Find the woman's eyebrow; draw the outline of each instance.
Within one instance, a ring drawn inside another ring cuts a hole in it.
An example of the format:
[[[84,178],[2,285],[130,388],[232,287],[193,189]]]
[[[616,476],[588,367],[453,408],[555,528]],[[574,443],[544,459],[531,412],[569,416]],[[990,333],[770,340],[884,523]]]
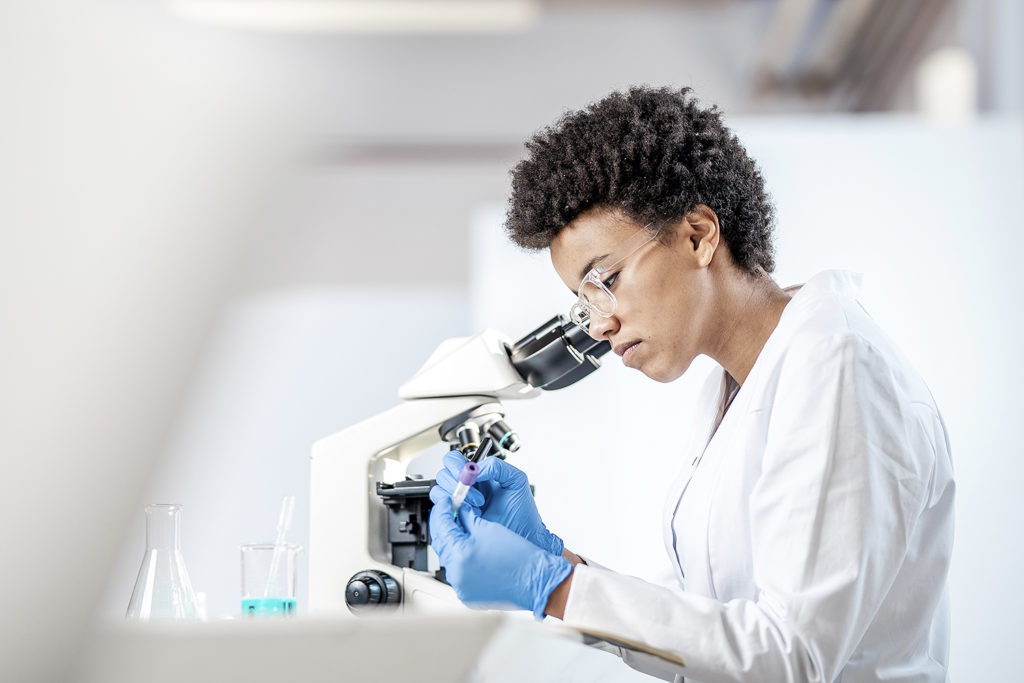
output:
[[[602,254],[604,255],[597,256],[593,258],[588,262],[584,265],[580,273],[580,280],[582,281],[594,266],[597,263],[603,260],[609,256],[609,254]]]

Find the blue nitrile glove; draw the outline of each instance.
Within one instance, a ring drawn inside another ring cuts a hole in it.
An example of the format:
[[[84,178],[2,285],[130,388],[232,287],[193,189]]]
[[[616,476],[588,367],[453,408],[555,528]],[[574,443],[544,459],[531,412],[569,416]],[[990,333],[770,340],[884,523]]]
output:
[[[463,504],[477,508],[484,520],[503,525],[543,549],[557,555],[562,554],[564,543],[558,536],[548,530],[540,516],[525,473],[498,457],[490,456],[480,462],[476,483],[471,488]],[[443,457],[443,467],[436,476],[436,484],[450,496],[454,491],[458,481],[458,476],[467,460],[458,450],[452,450]]]
[[[434,503],[429,520],[431,543],[446,571],[446,578],[460,600],[470,606],[483,607],[511,605],[532,611],[536,618],[542,618],[551,592],[572,572],[572,564],[559,555],[549,553],[503,526],[481,518],[474,507],[463,504],[459,510],[459,523],[453,519],[451,496],[436,486],[431,489],[430,496]]]

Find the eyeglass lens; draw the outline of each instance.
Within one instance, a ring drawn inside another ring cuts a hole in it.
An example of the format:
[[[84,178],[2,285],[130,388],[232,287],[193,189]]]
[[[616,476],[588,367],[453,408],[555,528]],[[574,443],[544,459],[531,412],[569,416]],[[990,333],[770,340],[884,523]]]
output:
[[[592,309],[601,315],[607,316],[611,314],[614,308],[614,301],[610,292],[602,285],[592,282],[585,282],[582,286],[580,292],[581,298],[588,308]]]

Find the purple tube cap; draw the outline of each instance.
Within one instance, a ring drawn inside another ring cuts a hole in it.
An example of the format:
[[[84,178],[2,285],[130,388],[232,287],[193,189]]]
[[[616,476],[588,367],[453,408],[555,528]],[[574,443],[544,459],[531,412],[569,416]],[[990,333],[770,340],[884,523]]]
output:
[[[479,468],[477,464],[473,462],[466,462],[460,473],[459,478],[459,482],[467,486],[472,486],[477,479]]]

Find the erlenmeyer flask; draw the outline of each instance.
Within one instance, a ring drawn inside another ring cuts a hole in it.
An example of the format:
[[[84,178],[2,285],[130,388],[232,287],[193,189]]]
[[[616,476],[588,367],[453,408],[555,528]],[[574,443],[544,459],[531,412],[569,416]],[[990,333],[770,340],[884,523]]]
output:
[[[133,620],[170,619],[191,620],[197,618],[197,604],[181,551],[180,540],[181,504],[150,504],[145,507],[147,517],[146,536],[147,547],[125,617]]]

